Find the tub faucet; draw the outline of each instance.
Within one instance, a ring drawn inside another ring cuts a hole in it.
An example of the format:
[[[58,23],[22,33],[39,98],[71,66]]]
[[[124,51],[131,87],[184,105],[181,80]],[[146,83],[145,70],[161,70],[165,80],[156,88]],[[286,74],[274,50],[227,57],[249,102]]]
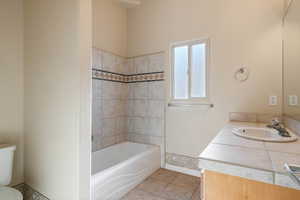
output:
[[[276,117],[275,119],[271,120],[271,124],[267,125],[268,128],[271,128],[277,130],[279,135],[283,137],[291,137],[291,136],[284,126],[281,123]]]
[[[271,124],[267,125],[267,127],[272,128],[276,128],[274,127],[280,126],[280,121],[276,118],[271,120]]]

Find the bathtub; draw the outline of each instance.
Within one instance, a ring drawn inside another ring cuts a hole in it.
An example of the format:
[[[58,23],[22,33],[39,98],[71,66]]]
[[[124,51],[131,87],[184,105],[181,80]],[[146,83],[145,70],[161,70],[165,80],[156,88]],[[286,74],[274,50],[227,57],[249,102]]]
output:
[[[158,146],[124,142],[93,153],[92,156],[92,176],[91,180],[92,196],[92,200],[118,200],[158,169],[159,169],[161,164],[160,153],[160,149]]]

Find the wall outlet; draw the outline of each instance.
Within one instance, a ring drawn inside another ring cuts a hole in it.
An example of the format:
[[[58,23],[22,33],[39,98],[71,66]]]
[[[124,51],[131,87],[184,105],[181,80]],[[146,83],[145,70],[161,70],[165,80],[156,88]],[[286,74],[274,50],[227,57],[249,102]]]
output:
[[[278,105],[278,97],[276,96],[269,96],[269,104],[270,106],[274,106]]]
[[[289,95],[288,98],[288,105],[291,106],[298,106],[298,96],[296,95]]]

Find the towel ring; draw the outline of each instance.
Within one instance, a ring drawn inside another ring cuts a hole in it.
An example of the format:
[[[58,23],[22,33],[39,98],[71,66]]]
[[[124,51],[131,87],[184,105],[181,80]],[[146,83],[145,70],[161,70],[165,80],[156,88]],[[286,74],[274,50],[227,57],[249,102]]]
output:
[[[235,80],[239,81],[240,82],[244,82],[248,80],[250,73],[249,69],[245,67],[243,67],[239,69],[235,72],[234,76]]]

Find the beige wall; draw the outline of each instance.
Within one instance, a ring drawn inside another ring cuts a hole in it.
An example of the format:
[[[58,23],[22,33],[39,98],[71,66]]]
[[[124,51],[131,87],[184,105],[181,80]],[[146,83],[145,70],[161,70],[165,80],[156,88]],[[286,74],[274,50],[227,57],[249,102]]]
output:
[[[90,86],[89,65],[89,50],[91,46],[91,35],[88,29],[85,33],[84,28],[90,29],[90,18],[86,14],[91,12],[90,8],[89,1],[67,0],[54,0],[50,1],[32,0],[26,0],[25,7],[25,110],[25,182],[52,200],[80,199],[88,199],[89,187],[81,185],[80,181],[89,182],[90,142],[90,122],[89,117],[90,103],[89,90]]]
[[[91,150],[92,146],[91,141],[91,115],[92,93],[92,76],[90,68],[91,64],[91,59],[90,59],[92,52],[92,0],[79,0],[79,10],[79,32],[80,36],[79,43],[79,50],[80,68],[81,72],[80,76],[81,82],[80,86],[81,91],[80,98],[80,113],[79,154],[78,164],[79,166],[79,182],[78,195],[80,200],[90,200],[91,196],[90,192],[91,190],[90,180],[91,176]]]
[[[281,112],[281,102],[276,106],[268,106],[268,95],[278,95],[280,101],[282,92],[281,88],[281,19],[283,8],[283,0],[272,0],[268,1],[254,0],[249,1],[229,0],[225,1],[219,0],[191,0],[187,1],[177,0],[143,0],[141,6],[128,10],[128,55],[132,56],[164,50],[168,52],[170,44],[174,42],[208,37],[211,41],[211,62],[209,80],[210,101],[215,104],[215,108],[206,110],[190,110],[168,109],[166,122],[167,152],[182,154],[194,157],[198,155],[225,124],[228,119],[228,112],[236,111],[246,112],[277,113]],[[244,83],[236,82],[233,77],[234,72],[241,66],[247,66],[251,72],[250,79]],[[169,75],[170,67],[167,60],[167,75]]]
[[[93,0],[93,46],[106,50],[121,56],[127,56],[127,8],[121,7],[120,3],[116,0]]]
[[[285,100],[284,105],[284,114],[294,118],[295,119],[300,120],[300,110],[299,106],[290,106],[288,103],[288,95],[294,95],[298,96],[298,101],[300,101],[300,79],[299,81],[300,67],[299,69],[300,61],[299,53],[300,51],[300,36],[299,38],[300,32],[300,1],[294,1],[291,5],[285,18],[284,27],[284,95],[285,93],[284,100]]]
[[[13,185],[23,182],[23,15],[22,7],[23,1],[21,0],[1,0],[0,3],[0,74],[0,92],[1,96],[0,101],[0,143],[9,143],[18,145],[15,157],[12,186]]]

